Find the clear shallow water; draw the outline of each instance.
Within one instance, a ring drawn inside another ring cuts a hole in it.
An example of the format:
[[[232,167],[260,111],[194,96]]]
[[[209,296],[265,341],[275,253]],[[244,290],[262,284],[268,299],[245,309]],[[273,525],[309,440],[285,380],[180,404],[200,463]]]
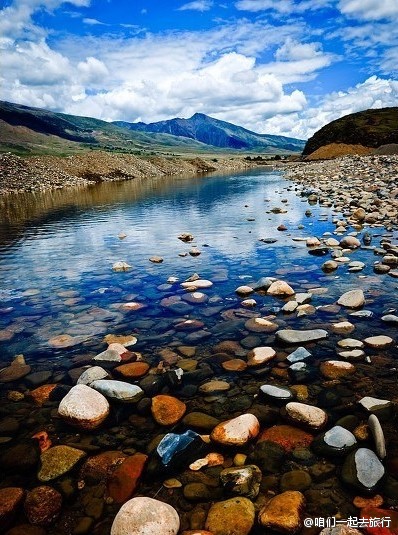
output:
[[[136,333],[142,350],[169,344],[212,345],[223,339],[241,339],[247,335],[242,324],[249,316],[277,313],[278,323],[296,328],[322,326],[331,319],[321,314],[298,318],[277,312],[284,301],[256,294],[257,307],[253,310],[243,309],[234,289],[265,276],[273,276],[286,280],[298,291],[322,287],[324,292],[314,296],[312,303],[316,306],[333,303],[343,291],[362,286],[367,296],[367,308],[376,313],[372,324],[377,333],[389,331],[378,319],[381,313],[397,305],[394,293],[398,284],[391,277],[373,275],[372,266],[374,258],[372,251],[357,251],[351,255],[352,260],[363,260],[368,265],[362,273],[348,273],[346,266],[340,267],[337,273],[325,276],[320,268],[325,259],[309,255],[304,242],[292,241],[293,237],[320,236],[325,232],[334,230],[332,209],[312,205],[312,217],[303,215],[309,204],[295,193],[292,183],[285,181],[279,173],[260,170],[242,174],[184,179],[179,178],[142,180],[98,185],[92,188],[8,197],[2,200],[0,222],[0,358],[4,363],[19,352],[32,359],[62,358],[66,353],[97,352],[104,349],[103,336],[108,333]],[[204,291],[209,298],[207,304],[189,305],[179,284],[194,273],[214,282],[213,287]],[[205,326],[197,334],[175,331],[175,324],[186,318],[202,320]],[[73,337],[72,347],[59,349],[52,347],[50,339],[65,333]],[[121,259],[133,266],[130,272],[120,273],[112,272],[112,264]],[[138,311],[124,311],[121,304],[135,300],[146,306]],[[163,298],[179,296],[183,300],[174,309],[164,305]],[[176,238],[183,232],[190,232],[196,239],[189,245]],[[196,244],[202,255],[181,257],[179,253],[190,251]],[[155,254],[164,257],[164,263],[154,265],[148,259]],[[267,213],[273,206],[287,209],[287,214]],[[179,282],[171,285],[165,284],[170,276],[178,277]],[[274,244],[261,243],[261,238],[276,238]],[[289,228],[287,232],[276,231],[281,222]],[[366,321],[358,320],[360,330],[366,331]],[[123,241],[118,238],[120,231],[128,235]]]

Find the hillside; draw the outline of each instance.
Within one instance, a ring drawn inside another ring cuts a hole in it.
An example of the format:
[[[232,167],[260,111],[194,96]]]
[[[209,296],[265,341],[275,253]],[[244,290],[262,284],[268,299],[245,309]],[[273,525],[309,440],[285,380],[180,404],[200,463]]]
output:
[[[158,126],[120,122],[112,123],[93,118],[76,116],[0,101],[0,152],[11,152],[22,155],[47,154],[68,154],[90,150],[100,150],[112,152],[123,152],[137,155],[160,154],[216,154],[240,151],[253,151],[269,154],[289,154],[293,152],[301,152],[305,142],[291,138],[256,134],[240,127],[196,113],[190,120],[176,119],[152,124]]]
[[[303,156],[310,155],[322,147],[332,144],[361,145],[363,147],[376,148],[382,145],[398,143],[398,107],[389,107],[391,108],[372,109],[348,115],[334,121],[328,124],[315,133],[307,142],[304,149]]]
[[[166,151],[192,152],[209,152],[209,147],[196,141],[165,134],[148,134],[144,132],[134,132],[111,123],[93,118],[76,116],[53,112],[46,110],[0,101],[0,152],[11,152],[23,155],[48,153],[53,154],[66,154],[96,149],[108,151],[127,152],[135,154]]]
[[[239,126],[213,118],[201,113],[197,113],[188,119],[176,118],[169,120],[146,124],[141,122],[137,123],[117,122],[113,123],[135,131],[158,133],[165,133],[198,141],[219,148],[251,151],[249,150],[265,151],[270,153],[287,152],[301,152],[304,146],[304,141],[293,138],[263,134],[258,134]]]

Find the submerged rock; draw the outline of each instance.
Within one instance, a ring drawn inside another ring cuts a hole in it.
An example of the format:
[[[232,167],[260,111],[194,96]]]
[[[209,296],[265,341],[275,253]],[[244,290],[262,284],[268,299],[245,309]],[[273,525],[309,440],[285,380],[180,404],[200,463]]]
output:
[[[55,446],[42,453],[41,458],[41,467],[38,474],[39,481],[46,482],[57,478],[73,469],[76,464],[87,455],[82,451],[65,445],[58,445],[60,446]]]
[[[235,467],[224,469],[220,474],[220,480],[226,491],[237,495],[244,496],[250,499],[255,499],[259,494],[262,475],[261,471],[256,465],[248,465],[241,467]]]
[[[113,522],[111,529],[111,535],[177,535],[180,527],[180,521],[177,511],[171,506],[161,501],[146,497],[137,497],[130,500],[123,505],[117,514]]]
[[[259,512],[259,521],[260,525],[267,529],[287,534],[294,534],[301,530],[303,522],[303,516],[305,505],[305,497],[300,491],[287,491],[272,497]]]
[[[171,433],[167,433],[159,443],[156,450],[163,466],[171,469],[187,465],[204,450],[204,443],[199,434],[191,430],[188,430],[181,434]]]
[[[365,303],[365,298],[362,289],[355,289],[345,293],[338,299],[337,304],[349,308],[358,308],[362,307]]]
[[[233,446],[239,446],[244,445],[251,439],[256,437],[260,430],[260,425],[258,419],[252,414],[245,414],[221,423],[216,426],[211,433],[210,437],[212,441],[222,445]]]
[[[99,392],[108,398],[125,403],[136,403],[143,397],[144,391],[139,386],[124,382],[115,380],[101,379],[92,382],[90,387]]]
[[[343,427],[336,425],[313,441],[312,446],[314,451],[322,455],[326,455],[337,456],[344,455],[351,451],[356,445],[357,441],[353,433]]]
[[[385,472],[383,465],[372,450],[365,448],[359,448],[358,450],[349,454],[346,459],[343,465],[341,474],[342,478],[345,483],[362,491],[373,492],[384,476]]]
[[[282,329],[284,330],[279,330],[276,334],[276,336],[279,341],[288,345],[298,344],[302,344],[322,340],[328,337],[328,332],[322,329],[304,330]]]
[[[239,497],[215,503],[211,506],[206,519],[205,528],[213,534],[222,535],[248,535],[254,525],[255,517],[255,509],[253,503],[248,499],[244,497]]]
[[[327,414],[320,408],[305,404],[297,402],[289,402],[286,406],[286,411],[289,418],[299,424],[304,425],[312,429],[320,429],[326,424],[327,420]]]
[[[102,394],[83,384],[80,384],[73,387],[66,396],[62,399],[58,408],[58,414],[71,425],[85,429],[93,429],[101,425],[108,415],[110,410],[108,401]]]

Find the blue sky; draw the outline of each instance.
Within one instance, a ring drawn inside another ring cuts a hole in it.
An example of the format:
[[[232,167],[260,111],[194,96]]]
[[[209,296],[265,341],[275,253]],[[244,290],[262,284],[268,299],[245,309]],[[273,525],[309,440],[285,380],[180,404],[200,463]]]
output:
[[[1,0],[0,5],[0,99],[63,112],[96,117],[106,120],[155,121],[176,117],[187,117],[200,112],[261,132],[307,138],[323,125],[340,116],[367,108],[398,105],[398,0],[236,0],[232,1],[200,0],[79,0]]]

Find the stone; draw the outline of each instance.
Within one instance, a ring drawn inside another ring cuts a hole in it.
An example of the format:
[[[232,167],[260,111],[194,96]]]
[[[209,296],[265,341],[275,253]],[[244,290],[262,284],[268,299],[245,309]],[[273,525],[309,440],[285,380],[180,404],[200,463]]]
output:
[[[124,382],[115,380],[101,379],[92,382],[90,386],[95,390],[111,400],[115,400],[124,403],[136,403],[144,396],[144,391],[139,386]]]
[[[135,497],[124,504],[120,509],[113,521],[110,534],[115,535],[177,535],[180,527],[180,521],[177,511],[171,506],[158,500],[147,497]]]
[[[285,313],[292,313],[297,309],[298,305],[297,301],[293,300],[294,301],[289,301],[283,305],[282,310]]]
[[[41,458],[41,467],[38,473],[38,479],[42,482],[46,482],[57,478],[73,469],[77,463],[83,459],[86,455],[84,451],[64,445],[58,445],[60,446],[55,446],[42,453]]]
[[[162,263],[164,259],[162,257],[158,256],[153,256],[149,258],[149,261],[153,263]]]
[[[355,289],[349,291],[345,293],[338,299],[337,304],[345,307],[354,309],[362,307],[365,303],[365,298],[362,289]]]
[[[355,325],[347,321],[341,321],[343,322],[334,323],[332,326],[332,331],[337,334],[348,334],[355,330]]]
[[[96,362],[104,362],[117,363],[122,361],[122,358],[119,351],[112,349],[108,349],[104,351],[95,356],[92,360]]]
[[[260,511],[258,519],[261,526],[267,529],[287,534],[295,534],[301,530],[303,523],[303,515],[306,501],[303,494],[298,491],[286,491],[271,498]]]
[[[189,464],[193,459],[197,459],[198,454],[203,450],[205,444],[198,433],[191,430],[188,430],[181,434],[171,433],[167,433],[159,443],[156,450],[163,466],[171,469],[182,466],[190,465]]]
[[[41,406],[45,403],[50,400],[50,396],[57,386],[56,384],[47,384],[39,387],[33,390],[29,393],[29,397],[33,399],[33,400],[37,405]]]
[[[372,413],[388,410],[392,408],[392,401],[380,399],[369,396],[364,396],[366,397],[361,398],[358,403],[365,409],[369,412]]]
[[[260,392],[270,401],[277,402],[283,402],[281,403],[287,402],[293,399],[294,395],[292,391],[288,388],[274,385],[270,384],[267,384],[260,386]]]
[[[183,422],[187,427],[191,427],[207,431],[211,431],[214,427],[220,423],[219,420],[212,416],[201,412],[194,412],[196,411],[184,415]]]
[[[158,424],[167,426],[176,424],[184,415],[186,411],[186,404],[172,396],[166,395],[158,395],[152,398],[151,412],[153,417]]]
[[[132,269],[132,266],[127,263],[128,262],[122,261],[117,261],[119,262],[115,262],[112,267],[113,271],[120,272],[128,271]]]
[[[185,498],[189,501],[210,501],[212,497],[212,493],[208,487],[204,483],[200,482],[193,482],[185,485],[183,489],[183,494]]]
[[[341,456],[350,452],[356,445],[357,441],[353,433],[341,426],[336,425],[315,439],[312,444],[312,448],[317,454],[329,456]]]
[[[21,473],[28,472],[36,467],[40,457],[40,450],[38,440],[32,439],[19,442],[19,443],[6,449],[0,457],[0,466],[3,472]]]
[[[181,283],[181,287],[188,289],[192,288],[197,289],[202,289],[209,288],[213,286],[213,284],[211,281],[203,279],[198,279],[193,281],[189,281]]]
[[[22,502],[24,497],[25,493],[23,489],[18,487],[5,487],[0,489],[0,525],[2,529],[6,529],[11,524],[17,513],[18,509]]]
[[[312,479],[309,473],[303,470],[292,470],[283,474],[280,481],[280,488],[282,492],[289,491],[305,491],[311,487]]]
[[[139,378],[143,376],[149,371],[150,365],[143,361],[130,362],[132,363],[123,364],[114,368],[114,371],[126,378],[133,379]]]
[[[81,374],[77,381],[77,384],[83,384],[89,386],[94,381],[107,378],[109,376],[107,371],[102,368],[103,367],[97,366],[91,367]]]
[[[354,373],[356,369],[354,365],[348,362],[342,361],[331,360],[329,361],[323,361],[320,365],[320,371],[325,378],[330,379],[336,379],[350,375]]]
[[[256,465],[247,465],[242,467],[235,467],[224,469],[220,474],[220,480],[222,484],[228,491],[228,492],[236,495],[243,496],[253,500],[258,496],[260,489],[260,485],[262,478],[262,472]]]
[[[311,356],[311,353],[303,347],[298,347],[297,349],[292,352],[287,356],[286,361],[292,364],[297,362],[301,362],[307,359]]]
[[[325,273],[329,273],[334,271],[338,269],[339,264],[336,261],[332,260],[327,260],[322,264],[321,268]]]
[[[361,243],[358,239],[353,236],[346,236],[341,240],[339,245],[343,248],[354,249],[361,247]]]
[[[247,364],[249,367],[258,366],[262,365],[268,362],[274,358],[276,354],[275,350],[271,347],[267,346],[262,346],[260,347],[256,347],[249,351],[248,356]]]
[[[250,440],[254,438],[259,434],[260,426],[258,419],[253,414],[244,414],[235,418],[220,423],[214,428],[210,435],[212,441],[218,444],[230,446],[241,446],[246,444]]]
[[[297,448],[301,447],[305,448],[310,446],[314,438],[312,435],[296,427],[289,425],[277,425],[264,430],[259,437],[258,442],[267,441],[273,442],[281,446],[286,452],[290,452]]]
[[[87,459],[82,466],[80,472],[80,478],[90,485],[94,485],[105,482],[116,467],[120,465],[128,456],[120,451],[107,451],[96,455],[95,455]]]
[[[30,365],[24,364],[11,364],[11,365],[0,370],[0,383],[7,383],[16,381],[21,379],[30,373],[31,369]]]
[[[278,280],[276,280],[271,284],[267,290],[267,294],[269,295],[276,296],[291,296],[295,294],[295,292],[291,286],[284,281]]]
[[[276,334],[277,339],[281,342],[288,345],[301,344],[307,343],[314,342],[328,338],[328,332],[322,329],[304,330],[282,329],[284,330],[279,330]]]
[[[233,371],[238,372],[243,371],[247,368],[248,364],[246,362],[241,359],[231,359],[221,363],[222,368],[226,371]]]
[[[107,486],[108,494],[113,500],[116,503],[120,504],[126,502],[134,493],[147,461],[148,457],[141,453],[137,453],[124,459],[116,468],[109,479]]]
[[[361,448],[349,454],[344,462],[341,473],[341,477],[346,484],[351,486],[364,492],[373,492],[382,479],[385,474],[384,467],[372,450],[365,448]]]
[[[220,502],[213,503],[208,513],[205,523],[205,529],[215,535],[248,535],[253,527],[255,519],[255,509],[253,504],[248,498],[242,497],[236,497]]]
[[[380,335],[376,336],[372,336],[365,339],[364,340],[365,345],[372,348],[377,349],[381,349],[387,347],[388,347],[393,344],[394,340],[390,337],[385,335]]]
[[[317,237],[308,237],[306,241],[306,246],[308,247],[312,247],[321,245],[321,243]]]
[[[84,429],[90,430],[99,427],[107,417],[109,413],[109,403],[103,395],[95,390],[83,384],[80,384],[73,387],[66,396],[62,399],[58,408],[58,412],[59,416],[71,425]]]
[[[47,526],[53,522],[60,514],[62,505],[62,495],[55,489],[49,486],[39,486],[28,492],[24,505],[25,513],[30,523],[36,525]]]
[[[253,293],[254,291],[252,287],[248,286],[240,286],[234,290],[240,296],[247,296]]]
[[[353,349],[362,349],[364,346],[363,342],[359,340],[351,338],[344,338],[346,339],[339,340],[337,343],[338,346],[342,348]]]
[[[383,316],[382,315],[381,320],[387,323],[389,323],[398,324],[398,316],[391,314],[387,314]]]
[[[310,428],[315,430],[320,429],[326,425],[327,419],[327,414],[322,409],[309,405],[297,402],[288,402],[285,408],[288,417],[295,422],[299,424],[304,425]]]
[[[221,381],[213,380],[203,384],[199,387],[199,391],[202,393],[207,394],[215,394],[220,392],[224,392],[230,389],[230,384],[225,381]]]
[[[273,332],[279,328],[277,324],[265,318],[257,317],[259,318],[251,318],[245,322],[245,327],[248,331],[253,332],[259,333],[264,332]]]
[[[368,425],[373,437],[377,454],[380,459],[384,459],[386,456],[386,447],[384,435],[382,427],[379,420],[375,414],[370,414],[368,421]]]

